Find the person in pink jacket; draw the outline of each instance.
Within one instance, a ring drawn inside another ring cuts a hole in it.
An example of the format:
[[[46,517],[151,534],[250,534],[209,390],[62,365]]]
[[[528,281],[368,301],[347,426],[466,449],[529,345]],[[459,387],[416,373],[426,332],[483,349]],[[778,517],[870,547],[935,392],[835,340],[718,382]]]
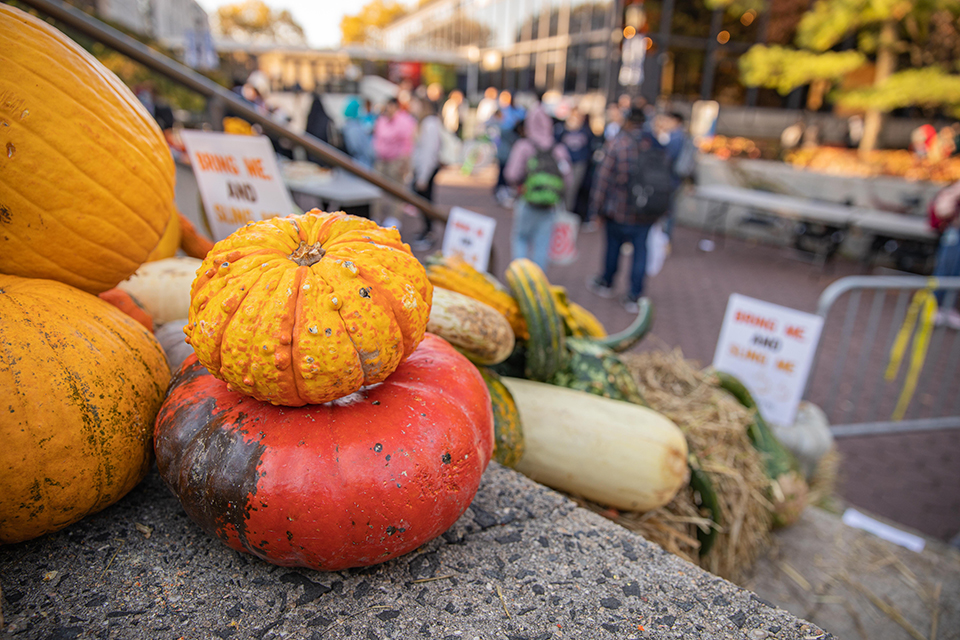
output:
[[[408,113],[400,108],[399,101],[393,97],[384,107],[382,112],[375,122],[373,134],[373,145],[376,158],[374,169],[388,178],[405,185],[410,169],[410,162],[417,125],[416,120]],[[398,204],[395,199],[385,196],[380,209],[380,222],[385,223],[391,218],[395,218],[395,212]]]
[[[530,258],[543,269],[547,270],[550,241],[558,209],[562,206],[568,184],[572,179],[570,156],[564,145],[556,144],[553,132],[553,120],[540,103],[528,113],[523,126],[524,136],[514,144],[504,169],[504,177],[508,183],[519,187],[520,195],[515,201],[511,243],[513,259]]]

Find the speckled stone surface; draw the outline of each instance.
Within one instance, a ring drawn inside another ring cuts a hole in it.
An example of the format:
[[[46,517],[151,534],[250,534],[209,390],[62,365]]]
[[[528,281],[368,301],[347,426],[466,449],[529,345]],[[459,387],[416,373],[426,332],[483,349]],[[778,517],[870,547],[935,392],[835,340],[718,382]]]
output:
[[[664,638],[825,639],[833,636],[744,590],[705,572],[519,474],[492,462],[472,506],[448,532],[412,553],[379,566],[333,573],[278,567],[230,550],[205,534],[188,519],[155,470],[135,490],[116,505],[58,533],[25,543],[0,548],[0,581],[5,626],[0,636],[21,639],[117,638],[130,639],[185,638],[353,638],[374,640],[392,638],[543,640],[550,638]]]

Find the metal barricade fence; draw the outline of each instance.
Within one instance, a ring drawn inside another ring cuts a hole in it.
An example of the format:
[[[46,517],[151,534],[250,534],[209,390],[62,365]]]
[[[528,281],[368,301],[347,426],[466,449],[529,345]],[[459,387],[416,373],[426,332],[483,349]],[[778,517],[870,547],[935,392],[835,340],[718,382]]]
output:
[[[960,330],[942,324],[934,326],[932,301],[935,291],[940,300],[939,309],[955,309],[960,287],[960,277],[934,278],[919,276],[852,276],[839,279],[824,290],[818,302],[817,314],[825,320],[816,356],[808,379],[804,397],[825,410],[835,437],[955,428],[960,428]],[[846,297],[845,313],[830,313]]]

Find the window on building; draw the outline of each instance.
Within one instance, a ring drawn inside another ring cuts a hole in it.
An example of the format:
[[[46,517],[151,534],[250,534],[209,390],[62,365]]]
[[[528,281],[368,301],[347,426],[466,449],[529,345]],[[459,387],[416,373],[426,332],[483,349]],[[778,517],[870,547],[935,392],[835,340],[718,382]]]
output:
[[[716,52],[717,60],[714,84],[713,98],[721,104],[732,105],[741,105],[745,103],[745,96],[746,90],[740,79],[738,62],[739,54],[722,50]]]
[[[723,19],[722,29],[730,33],[730,42],[747,42],[751,43],[756,42],[757,38],[760,21],[758,15],[753,9],[740,15],[730,12],[726,12]]]
[[[603,75],[606,60],[603,58],[594,58],[588,60],[587,73],[587,91],[600,89],[603,81]]]
[[[560,22],[562,10],[562,0],[548,0],[546,10],[549,14],[549,31],[548,35],[552,37],[558,35],[561,31],[561,27]],[[565,31],[566,25],[563,25]]]
[[[673,52],[673,74],[672,83],[674,96],[678,96],[690,100],[698,100],[700,95],[705,58],[705,51],[700,49],[683,49],[675,48]]]
[[[525,56],[526,60],[521,59],[521,66],[519,70],[518,91],[532,91],[535,87],[536,54],[532,54],[528,56]]]
[[[590,30],[591,13],[592,5],[588,0],[571,0],[569,24],[569,33],[573,36]]]
[[[662,8],[662,0],[644,0],[644,7],[646,22],[646,33],[654,34],[659,32],[661,26]]]
[[[704,0],[685,0],[681,2],[675,2],[670,33],[683,36],[708,39],[710,35],[711,16],[712,11],[704,5]]]
[[[575,93],[582,92],[585,88],[585,78],[584,81],[584,87],[578,87],[578,79],[583,72],[585,75],[585,57],[586,45],[575,45],[568,46],[566,57],[566,65],[563,90],[566,93]],[[580,70],[583,64],[583,71]]]
[[[529,0],[527,4],[528,10],[528,18],[530,22],[530,40],[536,40],[541,36],[540,32],[540,28],[542,8],[542,4],[541,0]]]
[[[592,4],[591,15],[591,30],[599,30],[607,28],[607,24],[608,14],[614,10],[614,4],[608,0],[601,0]]]

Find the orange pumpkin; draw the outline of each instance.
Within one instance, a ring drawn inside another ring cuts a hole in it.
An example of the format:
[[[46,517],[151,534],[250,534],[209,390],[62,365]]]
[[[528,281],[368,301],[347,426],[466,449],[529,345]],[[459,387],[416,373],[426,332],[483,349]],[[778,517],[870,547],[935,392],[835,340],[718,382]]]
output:
[[[111,288],[138,269],[157,244],[174,211],[174,162],[159,127],[129,89],[117,77],[74,42],[47,23],[0,2],[0,273],[58,280],[95,294]]]
[[[98,294],[98,297],[112,305],[141,324],[150,332],[154,332],[154,323],[152,318],[139,301],[131,294],[118,288],[114,288]]]
[[[153,425],[171,376],[161,346],[144,327],[101,299],[59,282],[0,275],[0,442],[0,544],[19,542],[58,530],[119,500],[145,476],[151,466]]]
[[[251,223],[215,245],[204,261],[192,286],[189,322],[184,330],[201,363],[214,375],[242,393],[275,404],[294,406],[331,401],[386,379],[422,340],[430,312],[433,290],[423,268],[395,229],[386,229],[365,218],[313,210],[305,214]]]

